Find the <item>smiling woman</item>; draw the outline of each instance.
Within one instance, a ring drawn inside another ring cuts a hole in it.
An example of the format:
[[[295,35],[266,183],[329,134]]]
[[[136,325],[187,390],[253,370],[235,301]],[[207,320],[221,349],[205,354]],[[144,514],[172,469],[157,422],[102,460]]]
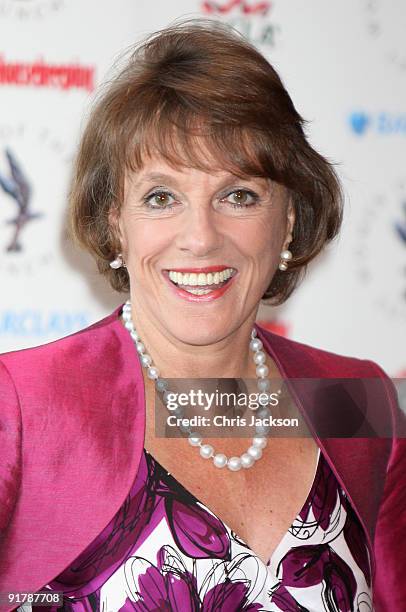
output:
[[[143,202],[158,215],[172,213],[176,198],[168,187],[174,187],[186,167],[213,175],[216,170],[221,173],[217,181],[207,184],[207,188],[224,187],[216,205],[226,214],[240,213],[240,203],[245,208],[249,203],[261,212],[263,208],[240,182],[245,178],[262,187],[262,205],[268,201],[273,187],[282,186],[296,213],[294,242],[290,245],[293,256],[288,269],[283,274],[276,272],[269,287],[265,287],[264,298],[272,298],[272,304],[282,303],[291,294],[306,266],[337,233],[342,219],[341,189],[332,166],[308,144],[304,132],[305,121],[296,110],[276,71],[260,53],[234,30],[221,23],[200,19],[185,22],[152,35],[136,47],[122,70],[106,89],[102,89],[83,137],[76,165],[77,180],[73,182],[71,195],[72,229],[79,241],[95,255],[100,270],[117,290],[128,290],[130,280],[125,267],[113,273],[108,263],[120,247],[118,236],[111,231],[107,216],[114,207],[119,208],[124,200],[126,177],[135,178],[138,189],[142,181],[151,187]],[[221,183],[229,173],[233,176],[234,183]],[[157,159],[165,163],[161,170],[155,165]],[[200,174],[191,174],[189,182]]]
[[[0,471],[0,593],[11,593],[0,610],[16,609],[21,600],[15,594],[42,590],[56,612],[59,592],[64,610],[211,611],[400,611],[406,598],[403,570],[406,565],[405,415],[398,407],[395,387],[382,369],[372,361],[339,355],[275,335],[255,323],[261,299],[278,306],[290,296],[312,259],[338,234],[342,218],[342,193],[333,165],[311,147],[304,132],[304,123],[272,65],[242,36],[226,24],[204,19],[186,19],[153,33],[134,47],[124,66],[100,91],[80,141],[69,197],[72,236],[91,253],[114,289],[131,295],[112,314],[75,334],[42,346],[1,355]],[[199,392],[211,386],[234,393],[243,378],[258,394],[276,399],[277,408],[266,399],[253,407],[233,405],[220,415],[218,405],[203,413],[209,422],[213,412],[221,432],[214,440],[204,436],[202,414],[187,419],[181,404],[171,413],[177,436],[158,436],[155,417],[166,418],[172,390],[193,378],[199,381]],[[236,431],[241,423],[252,423],[250,443]]]
[[[177,358],[172,349],[173,343],[182,339],[183,343],[200,345],[220,340],[227,328],[237,330],[255,308],[272,279],[280,261],[280,252],[287,248],[291,240],[294,221],[294,208],[282,186],[264,177],[246,177],[245,181],[227,171],[210,171],[187,167],[173,168],[160,156],[154,155],[145,159],[141,172],[130,171],[125,182],[123,201],[120,207],[112,207],[109,212],[110,225],[116,233],[131,286],[139,288],[132,295],[134,321],[137,327],[141,325],[141,312],[148,313],[147,319],[154,322],[155,329],[160,328],[165,339],[156,340],[161,348],[160,363],[174,364],[176,359],[178,374],[184,367],[181,361],[187,361],[184,351]],[[200,371],[199,376],[215,375],[224,365],[210,359],[211,364]],[[241,368],[241,357],[235,354],[235,369]],[[199,326],[184,324],[199,317]],[[200,302],[206,304],[206,310],[195,309]],[[207,150],[205,160],[211,159]],[[184,368],[184,376],[191,370]],[[172,317],[176,309],[178,316]]]

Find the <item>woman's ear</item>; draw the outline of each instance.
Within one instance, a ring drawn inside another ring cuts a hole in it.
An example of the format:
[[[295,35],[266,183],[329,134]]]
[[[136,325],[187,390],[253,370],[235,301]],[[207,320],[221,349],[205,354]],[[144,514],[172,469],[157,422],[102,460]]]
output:
[[[122,221],[121,217],[120,210],[117,204],[113,203],[109,211],[108,216],[108,221],[111,234],[113,238],[113,241],[119,251],[121,251],[124,239],[124,236],[122,226]]]
[[[295,213],[294,205],[291,198],[289,197],[288,201],[287,210],[287,222],[286,241],[290,243],[293,239],[293,232],[295,221],[296,216]]]

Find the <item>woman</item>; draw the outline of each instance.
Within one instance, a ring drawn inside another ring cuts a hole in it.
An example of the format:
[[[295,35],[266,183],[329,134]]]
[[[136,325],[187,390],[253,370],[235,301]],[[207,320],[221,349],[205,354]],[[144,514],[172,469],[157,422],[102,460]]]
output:
[[[1,520],[0,592],[63,593],[65,609],[82,610],[401,610],[406,600],[405,508],[403,419],[391,381],[379,366],[371,361],[337,355],[274,335],[254,323],[261,298],[279,305],[289,297],[307,265],[338,232],[342,216],[341,190],[332,166],[307,143],[302,121],[277,74],[264,57],[232,29],[215,21],[186,20],[153,34],[138,46],[122,71],[108,84],[95,105],[81,141],[69,196],[73,234],[93,255],[115,290],[129,292],[131,299],[97,324],[51,344],[1,355],[3,464]],[[309,435],[234,437],[209,438],[181,423],[182,438],[155,436],[155,399],[160,393],[167,402],[171,378],[253,379],[259,391],[276,391],[284,383]],[[16,609],[22,600],[9,598],[1,609]]]

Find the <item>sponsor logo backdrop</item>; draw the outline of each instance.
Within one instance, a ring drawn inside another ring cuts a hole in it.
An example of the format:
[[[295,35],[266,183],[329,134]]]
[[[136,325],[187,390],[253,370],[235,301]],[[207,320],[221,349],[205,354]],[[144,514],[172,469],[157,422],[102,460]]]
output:
[[[286,304],[276,309],[262,304],[257,319],[279,334],[338,353],[377,360],[392,376],[406,376],[406,120],[406,6],[394,0],[345,0],[336,3],[313,0],[310,4],[292,0],[257,1],[253,0],[152,0],[89,1],[71,0],[0,0],[0,264],[1,286],[0,313],[0,352],[40,344],[73,332],[101,318],[127,297],[111,291],[87,255],[73,250],[65,236],[66,193],[72,158],[92,97],[118,55],[138,39],[182,16],[202,16],[229,22],[252,41],[275,64],[299,111],[309,122],[308,134],[313,145],[336,164],[347,196],[342,236],[310,266],[305,280]]]

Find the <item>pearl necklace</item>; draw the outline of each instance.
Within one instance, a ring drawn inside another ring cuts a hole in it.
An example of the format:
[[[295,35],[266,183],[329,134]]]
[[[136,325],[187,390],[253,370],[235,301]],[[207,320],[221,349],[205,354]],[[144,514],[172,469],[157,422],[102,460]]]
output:
[[[256,431],[258,435],[252,438],[252,442],[247,451],[239,456],[228,457],[222,453],[215,453],[213,446],[209,444],[203,444],[202,437],[191,430],[189,426],[180,426],[181,430],[188,434],[188,440],[191,446],[199,447],[201,457],[207,459],[212,457],[214,466],[220,468],[227,466],[230,471],[237,471],[243,468],[251,468],[262,456],[262,450],[267,446],[267,440],[264,436],[270,427],[258,425]],[[163,394],[164,403],[169,392],[167,382],[161,378],[159,370],[153,365],[151,356],[145,352],[145,346],[134,326],[131,314],[131,301],[127,300],[123,307],[122,315],[125,327],[129,332],[134,342],[143,367],[147,369],[147,375],[149,379],[154,380],[157,391]],[[249,347],[254,353],[253,358],[256,368],[258,390],[262,393],[268,393],[270,389],[270,381],[267,377],[269,369],[265,363],[267,355],[262,351],[263,343],[257,336],[256,328],[252,329]],[[261,407],[257,413],[261,418],[271,415],[266,403],[259,400]],[[172,414],[182,417],[183,409],[180,405]],[[279,388],[276,394],[281,395],[281,391]]]

